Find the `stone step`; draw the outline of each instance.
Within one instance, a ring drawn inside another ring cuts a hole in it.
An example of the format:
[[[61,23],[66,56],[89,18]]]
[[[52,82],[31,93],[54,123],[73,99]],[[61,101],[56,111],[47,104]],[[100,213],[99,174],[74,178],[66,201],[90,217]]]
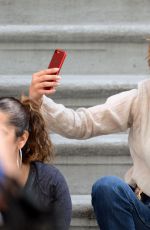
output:
[[[67,24],[65,23],[75,24],[80,23],[78,24],[94,23],[99,24],[104,22],[108,23],[117,22],[138,22],[136,23],[146,22],[149,24],[150,20],[149,16],[149,12],[150,4],[149,0],[137,0],[133,1],[127,0],[123,1],[117,0],[109,0],[109,3],[107,5],[105,0],[93,0],[95,1],[84,0],[80,1],[80,0],[73,1],[67,0],[61,1],[63,0],[37,0],[39,1],[29,0],[24,1],[16,0],[1,0],[0,3],[1,4],[0,11],[0,22],[3,24],[32,24],[30,23],[39,24]]]
[[[62,73],[67,74],[78,74],[82,75],[88,73],[89,75],[98,74],[148,74],[149,70],[146,62],[147,50],[148,46],[146,38],[150,37],[150,25],[144,24],[118,24],[81,25],[36,25],[0,25],[0,55],[1,63],[0,74],[30,74],[40,69],[47,67],[50,59],[55,48],[62,48],[66,50],[68,54],[68,56],[64,64]]]
[[[53,99],[57,102],[60,103],[67,105],[66,106],[75,108],[78,107],[89,107],[97,104],[101,104],[105,102],[107,98],[118,93],[136,88],[137,88],[138,81],[139,82],[145,79],[149,78],[149,76],[147,75],[63,75],[62,78],[60,87],[58,87],[57,92],[53,95],[50,97]]]
[[[77,43],[83,43],[88,42],[86,43],[103,42],[123,42],[121,43],[127,42],[131,42],[142,43],[149,39],[150,33],[150,24],[126,23],[104,24],[76,24],[68,25],[70,24],[60,25],[48,25],[44,24],[40,25],[9,25],[11,24],[4,25],[0,24],[0,42],[14,42],[21,43],[26,42],[30,43],[34,42],[38,43],[39,42],[43,42],[60,43],[58,42],[66,43],[70,42]]]
[[[137,82],[150,77],[147,75],[62,75],[61,86],[57,88],[57,92],[49,97],[53,98],[57,103],[61,103],[69,107],[75,108],[78,107],[86,107],[95,105],[103,103],[109,96],[137,87]],[[0,96],[13,96],[18,97],[22,94],[28,94],[28,88],[30,84],[31,80],[31,75],[0,75]]]
[[[127,141],[127,134],[121,133],[119,134],[115,134],[104,136],[97,137],[86,140],[78,140],[68,139],[60,136],[56,134],[51,135],[52,142],[54,143],[56,156],[54,162],[57,168],[59,168],[64,175],[68,183],[72,195],[91,194],[91,188],[93,184],[96,180],[102,176],[107,175],[114,175],[118,176],[123,177],[128,168],[132,165],[131,157],[130,156]]]
[[[93,230],[97,230],[99,229],[97,225],[93,210],[91,203],[91,196],[89,195],[72,195],[73,215],[72,213],[72,216],[71,226],[70,230],[86,230],[88,229]]]

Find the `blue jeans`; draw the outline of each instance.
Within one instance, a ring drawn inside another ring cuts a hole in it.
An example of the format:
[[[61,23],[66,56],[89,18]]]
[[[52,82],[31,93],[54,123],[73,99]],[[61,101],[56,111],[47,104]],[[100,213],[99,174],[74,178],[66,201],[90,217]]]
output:
[[[150,198],[146,196],[145,202],[140,201],[136,196],[131,187],[118,177],[112,176],[107,176],[100,179],[93,185],[92,190],[92,203],[98,224],[99,224],[100,230],[150,230]]]

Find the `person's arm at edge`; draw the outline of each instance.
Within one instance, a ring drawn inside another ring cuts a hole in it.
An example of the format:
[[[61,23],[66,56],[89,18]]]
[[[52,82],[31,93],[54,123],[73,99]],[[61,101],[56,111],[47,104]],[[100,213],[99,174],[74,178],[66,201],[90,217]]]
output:
[[[48,131],[52,131],[66,137],[71,138],[80,139],[84,139],[100,135],[115,133],[125,131],[129,128],[132,122],[132,107],[137,96],[137,89],[132,90],[128,91],[112,96],[108,98],[105,104],[95,106],[88,108],[80,108],[75,111],[71,109],[66,108],[63,104],[57,104],[51,99],[45,96],[43,96],[41,107],[41,111],[47,124]]]
[[[31,98],[41,106],[41,110],[47,124],[48,132],[53,131],[69,138],[84,139],[99,135],[119,132],[124,131],[131,126],[133,114],[135,109],[134,102],[137,97],[137,90],[135,89],[118,94],[111,97],[107,99],[106,103],[102,105],[98,105],[90,108],[81,108],[76,111],[67,108],[60,104],[56,104],[52,99],[42,95],[49,95],[55,92],[61,78],[54,73],[57,72],[57,69],[46,69],[48,70],[43,70],[32,75],[32,81],[29,90],[30,99]]]

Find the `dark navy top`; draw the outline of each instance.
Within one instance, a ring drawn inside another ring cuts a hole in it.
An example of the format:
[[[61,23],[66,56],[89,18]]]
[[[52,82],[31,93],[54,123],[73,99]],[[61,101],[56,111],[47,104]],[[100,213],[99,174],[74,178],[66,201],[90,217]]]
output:
[[[52,220],[55,227],[55,229],[68,230],[70,225],[72,210],[71,200],[69,190],[66,182],[63,175],[60,172],[57,168],[52,165],[47,164],[39,162],[32,162],[30,168],[29,175],[26,183],[24,187],[24,191],[29,195],[32,195],[33,198],[36,203],[40,207],[50,211],[50,217]]]

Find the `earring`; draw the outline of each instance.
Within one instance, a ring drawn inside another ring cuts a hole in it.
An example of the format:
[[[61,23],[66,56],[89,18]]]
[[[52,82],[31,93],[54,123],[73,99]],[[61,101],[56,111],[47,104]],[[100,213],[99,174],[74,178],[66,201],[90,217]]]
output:
[[[18,168],[21,168],[22,162],[22,151],[23,150],[19,149],[19,153],[17,157],[17,164]]]

